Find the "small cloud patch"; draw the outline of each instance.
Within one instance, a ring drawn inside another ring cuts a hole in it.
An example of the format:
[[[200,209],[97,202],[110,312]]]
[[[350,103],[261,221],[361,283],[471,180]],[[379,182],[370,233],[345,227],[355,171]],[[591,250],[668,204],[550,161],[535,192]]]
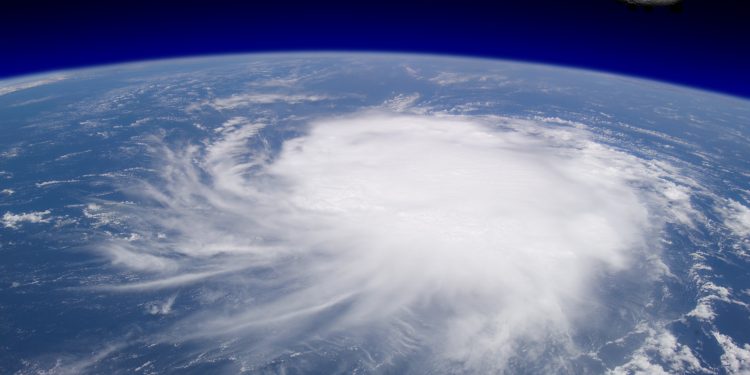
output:
[[[50,217],[47,216],[50,215],[50,210],[41,211],[24,213],[15,214],[10,212],[5,213],[2,218],[2,223],[5,228],[16,229],[23,223],[47,223],[50,221]]]

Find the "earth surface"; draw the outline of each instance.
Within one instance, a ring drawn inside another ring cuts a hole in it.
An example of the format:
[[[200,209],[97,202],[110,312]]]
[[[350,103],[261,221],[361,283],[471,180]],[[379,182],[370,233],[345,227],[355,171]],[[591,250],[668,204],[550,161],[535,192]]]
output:
[[[749,374],[750,365],[750,101],[617,75],[514,62],[418,55],[313,53],[228,56],[144,62],[45,74],[0,82],[0,374],[302,373],[614,373]]]

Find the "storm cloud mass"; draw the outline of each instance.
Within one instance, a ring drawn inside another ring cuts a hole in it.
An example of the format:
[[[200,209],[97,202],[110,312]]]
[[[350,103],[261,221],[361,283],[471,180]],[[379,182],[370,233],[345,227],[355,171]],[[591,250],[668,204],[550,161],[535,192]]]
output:
[[[691,207],[673,167],[624,153],[595,140],[584,125],[491,116],[406,115],[371,110],[345,116],[314,119],[300,136],[285,141],[276,151],[261,134],[265,125],[239,117],[227,121],[210,140],[176,149],[153,140],[152,148],[160,175],[158,181],[143,181],[129,193],[140,205],[111,205],[133,230],[135,236],[127,239],[110,238],[96,247],[120,266],[144,273],[141,281],[101,287],[124,293],[144,293],[205,284],[207,302],[178,322],[168,331],[153,334],[163,342],[228,342],[229,351],[250,362],[288,356],[303,347],[312,351],[332,345],[357,348],[361,367],[372,369],[410,357],[410,369],[481,372],[520,368],[553,371],[569,367],[569,359],[586,354],[588,349],[577,344],[580,333],[609,329],[603,321],[611,312],[601,298],[625,280],[630,291],[670,272],[660,261],[660,232],[667,221],[690,223]]]

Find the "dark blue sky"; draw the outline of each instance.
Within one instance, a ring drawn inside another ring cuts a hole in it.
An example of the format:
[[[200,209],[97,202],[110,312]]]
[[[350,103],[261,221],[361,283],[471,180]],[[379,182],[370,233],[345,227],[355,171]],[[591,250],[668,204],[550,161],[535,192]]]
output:
[[[549,63],[608,71],[672,82],[750,98],[750,7],[739,0],[686,0],[677,8],[634,8],[615,0],[419,1],[374,1],[320,2],[196,0],[164,1],[125,0],[52,2],[5,0],[0,7],[0,77],[106,63],[179,56],[260,51],[317,50],[373,50],[423,52],[493,57]]]

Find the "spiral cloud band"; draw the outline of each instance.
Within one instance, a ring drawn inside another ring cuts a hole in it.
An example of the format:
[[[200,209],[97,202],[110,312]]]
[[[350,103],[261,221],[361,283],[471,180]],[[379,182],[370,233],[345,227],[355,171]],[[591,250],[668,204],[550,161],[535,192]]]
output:
[[[689,220],[690,208],[683,186],[674,182],[670,166],[629,155],[599,142],[583,126],[524,119],[383,113],[374,110],[341,117],[313,120],[301,136],[284,141],[276,151],[264,137],[265,125],[240,117],[229,119],[207,142],[178,149],[155,146],[162,162],[159,182],[144,182],[134,194],[144,204],[119,208],[137,236],[129,239],[109,239],[102,247],[117,265],[143,272],[143,281],[109,286],[113,291],[134,292],[196,288],[207,302],[162,336],[165,341],[233,340],[232,350],[250,362],[276,358],[304,347],[312,351],[330,344],[360,347],[362,365],[369,369],[407,357],[422,359],[421,364],[445,370],[486,372],[514,368],[534,369],[535,357],[557,352],[559,360],[539,370],[551,370],[587,350],[575,344],[584,320],[590,330],[607,309],[602,290],[617,287],[617,279],[629,279],[628,289],[668,272],[659,260],[661,227],[670,220]],[[179,307],[172,296],[167,313]]]

